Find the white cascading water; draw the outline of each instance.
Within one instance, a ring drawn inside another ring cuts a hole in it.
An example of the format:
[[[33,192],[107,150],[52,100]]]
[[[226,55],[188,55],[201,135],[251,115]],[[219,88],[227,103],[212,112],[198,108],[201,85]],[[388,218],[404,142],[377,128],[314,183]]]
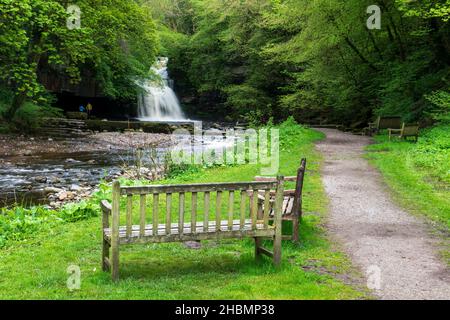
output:
[[[158,81],[152,81],[148,80],[141,85],[145,92],[138,97],[138,118],[142,121],[175,121],[186,120],[177,97],[170,85],[171,80],[170,80],[167,69],[168,58],[164,57],[159,57],[155,66],[151,68],[161,78],[162,82]]]

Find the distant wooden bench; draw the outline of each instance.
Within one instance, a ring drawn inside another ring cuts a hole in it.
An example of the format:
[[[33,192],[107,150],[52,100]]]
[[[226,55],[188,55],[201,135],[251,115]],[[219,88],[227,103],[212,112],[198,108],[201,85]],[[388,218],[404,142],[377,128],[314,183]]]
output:
[[[272,258],[275,265],[279,265],[281,261],[281,222],[284,185],[284,177],[278,177],[276,181],[270,182],[213,183],[205,184],[175,185],[122,186],[116,180],[113,184],[112,205],[105,200],[101,202],[103,214],[102,232],[103,236],[102,267],[104,271],[111,270],[113,281],[119,280],[119,249],[120,245],[136,243],[156,243],[194,241],[211,239],[216,240],[230,238],[255,238],[255,251],[257,259],[262,253]],[[273,189],[275,189],[274,211],[271,219],[269,205],[263,212],[262,216],[258,216],[257,207],[257,197],[249,198],[248,192],[263,192],[268,200]],[[222,220],[222,197],[225,193],[228,197],[226,220]],[[262,238],[273,238],[273,253],[262,246]],[[151,223],[147,224],[147,198],[150,194],[152,204]],[[191,214],[187,218],[185,214],[186,194],[191,194],[189,198],[191,202]],[[138,217],[133,217],[133,198],[139,199],[139,213]],[[211,195],[215,196],[214,221],[210,221]],[[159,212],[160,199],[165,201],[164,212]],[[239,193],[240,201],[235,202],[235,193]],[[176,213],[174,218],[172,207],[174,201]],[[198,207],[203,209],[202,215],[198,216]],[[199,201],[199,193],[203,193],[203,201]],[[126,209],[121,213],[121,203]],[[274,220],[273,224],[268,223],[270,219]],[[160,219],[164,221],[163,225],[159,223]],[[112,216],[112,222],[110,226],[110,216]],[[132,223],[138,221],[137,225]],[[178,193],[178,197],[173,196]]]
[[[396,129],[400,129],[402,125],[402,121],[401,117],[397,116],[379,116],[375,122],[369,124],[368,130],[370,134],[374,134],[380,132],[380,130],[389,129],[389,128]]]
[[[294,190],[285,190],[283,194],[282,216],[282,220],[292,221],[292,236],[283,236],[283,239],[289,239],[298,242],[299,238],[299,226],[302,216],[302,198],[304,179],[306,168],[306,159],[302,158],[300,164],[300,166],[297,171],[297,175],[285,177],[285,181],[296,181],[296,186]],[[270,213],[269,215],[270,219],[274,219],[274,214],[275,190],[271,190],[271,198],[269,201]],[[267,207],[267,203],[265,197],[259,193],[258,210],[258,212],[262,212]],[[276,178],[270,177],[261,177],[255,177],[255,181],[276,181]]]
[[[419,127],[420,127],[418,123],[410,124],[403,123],[401,129],[396,129],[390,128],[388,129],[389,135],[389,140],[390,142],[392,137],[397,136],[401,139],[403,139],[407,140],[408,137],[412,137],[416,139],[415,140],[417,143],[419,132]]]

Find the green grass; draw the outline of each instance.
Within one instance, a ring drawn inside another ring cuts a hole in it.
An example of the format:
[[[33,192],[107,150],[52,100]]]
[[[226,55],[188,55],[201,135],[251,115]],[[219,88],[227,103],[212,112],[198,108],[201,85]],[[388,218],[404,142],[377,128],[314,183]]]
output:
[[[318,172],[322,161],[320,155],[314,151],[313,142],[323,136],[319,133],[291,125],[282,129],[281,174],[294,175],[302,156],[307,156],[309,171],[306,176],[304,205],[306,214],[301,226],[301,241],[298,246],[288,242],[283,243],[282,265],[280,269],[274,269],[269,258],[257,263],[254,258],[254,246],[252,240],[225,240],[217,243],[213,241],[203,242],[201,250],[186,249],[183,244],[158,244],[121,246],[121,281],[113,284],[109,274],[101,271],[101,222],[99,217],[72,223],[63,223],[27,239],[10,243],[0,251],[0,299],[354,299],[367,298],[368,294],[339,280],[357,275],[346,256],[335,249],[325,236],[323,225],[326,214],[327,203]],[[232,167],[219,167],[189,171],[161,183],[247,181],[259,174],[259,167],[252,164]],[[73,263],[81,267],[81,289],[71,292],[67,288],[67,267]],[[104,194],[100,194],[95,197],[110,197],[108,189]]]
[[[396,140],[389,143],[386,136],[382,135],[376,138],[378,143],[368,147],[368,156],[371,161],[382,173],[387,183],[400,203],[411,212],[425,216],[448,231],[450,227],[450,126],[439,126],[422,132],[418,144]]]

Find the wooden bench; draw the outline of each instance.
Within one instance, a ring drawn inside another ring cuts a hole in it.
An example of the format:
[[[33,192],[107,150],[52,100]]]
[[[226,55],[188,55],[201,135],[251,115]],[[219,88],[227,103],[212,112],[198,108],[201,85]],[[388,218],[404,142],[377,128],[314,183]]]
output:
[[[375,134],[379,132],[382,130],[391,128],[396,129],[400,129],[402,125],[402,121],[401,117],[397,116],[379,116],[375,122],[369,124],[368,130],[371,135]]]
[[[297,175],[285,177],[285,181],[296,181],[296,188],[292,190],[285,190],[283,193],[282,216],[282,220],[292,221],[292,235],[288,236],[283,236],[283,239],[293,240],[294,242],[298,242],[299,238],[299,227],[302,216],[302,196],[306,166],[306,159],[302,158],[300,164],[300,166],[297,171]],[[271,190],[271,198],[269,202],[270,211],[269,215],[269,219],[274,219],[274,214],[275,190]],[[259,194],[258,197],[258,212],[261,213],[267,205],[263,195]],[[255,177],[255,181],[276,181],[276,178],[270,177],[261,177]]]
[[[281,261],[281,215],[284,187],[284,179],[281,175],[276,181],[266,182],[214,183],[204,184],[131,186],[121,186],[118,181],[113,182],[112,199],[112,205],[105,200],[101,202],[103,214],[102,232],[103,236],[102,267],[104,271],[111,270],[113,281],[119,280],[119,246],[134,243],[155,243],[226,239],[227,238],[255,238],[255,257],[259,258],[262,253],[272,258],[275,265],[279,265]],[[274,211],[271,218],[268,205],[259,217],[257,210],[257,197],[251,199],[247,192],[264,192],[266,200],[270,198],[271,190],[275,190]],[[273,238],[273,253],[262,246],[262,238]],[[133,215],[133,204],[135,197],[138,202],[138,214]],[[186,200],[191,200],[190,215],[186,210]],[[223,208],[227,211],[225,220],[221,219]],[[222,202],[222,197],[228,195],[228,203]],[[151,214],[147,215],[147,207],[152,207]],[[198,209],[202,209],[203,214],[199,215]],[[239,196],[235,202],[235,192]],[[273,224],[269,223],[270,219],[274,220]],[[215,199],[215,205],[210,204]],[[203,193],[202,199],[198,196]],[[121,213],[121,204],[124,209]],[[110,225],[110,216],[113,217]],[[147,219],[152,222],[147,224]],[[210,209],[214,209],[212,214]]]
[[[390,128],[388,129],[389,135],[389,141],[391,141],[391,137],[396,136],[397,136],[401,139],[403,139],[407,140],[408,137],[414,137],[416,142],[417,142],[419,133],[419,127],[420,127],[418,123],[413,124],[409,124],[403,123],[401,129],[396,129]]]

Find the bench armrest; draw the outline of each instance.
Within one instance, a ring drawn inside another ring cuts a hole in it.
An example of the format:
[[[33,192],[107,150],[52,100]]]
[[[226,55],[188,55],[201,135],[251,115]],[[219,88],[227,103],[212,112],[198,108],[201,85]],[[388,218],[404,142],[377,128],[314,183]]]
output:
[[[105,211],[109,213],[110,214],[111,214],[112,208],[111,204],[106,200],[102,200],[101,203],[101,207],[103,212],[105,212]]]
[[[102,221],[103,229],[108,228],[110,227],[109,222],[109,216],[111,215],[112,211],[112,207],[110,203],[106,200],[102,200],[100,205],[102,210]]]

